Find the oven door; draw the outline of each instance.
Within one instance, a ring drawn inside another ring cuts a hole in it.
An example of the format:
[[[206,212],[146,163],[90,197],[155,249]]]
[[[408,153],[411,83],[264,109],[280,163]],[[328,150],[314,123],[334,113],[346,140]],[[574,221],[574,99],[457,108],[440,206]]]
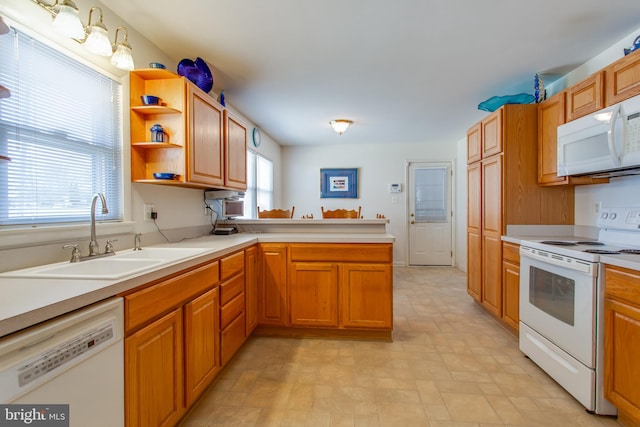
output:
[[[520,320],[530,328],[591,369],[595,368],[595,335],[596,313],[595,299],[596,295],[597,264],[574,259],[526,247],[521,247],[520,298]]]

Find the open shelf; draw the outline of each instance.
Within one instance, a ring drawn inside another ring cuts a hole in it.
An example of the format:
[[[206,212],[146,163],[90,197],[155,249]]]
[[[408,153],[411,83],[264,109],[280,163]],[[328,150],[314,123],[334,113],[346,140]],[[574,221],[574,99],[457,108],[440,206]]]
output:
[[[131,110],[137,113],[145,115],[164,114],[179,114],[182,112],[179,110],[171,107],[158,105],[144,105],[140,106],[135,106],[131,107]]]

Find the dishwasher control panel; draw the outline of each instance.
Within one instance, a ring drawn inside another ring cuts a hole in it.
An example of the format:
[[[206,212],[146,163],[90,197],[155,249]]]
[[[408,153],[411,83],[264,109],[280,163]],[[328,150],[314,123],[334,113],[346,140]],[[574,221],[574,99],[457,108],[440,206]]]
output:
[[[26,363],[17,367],[18,381],[19,388],[32,382],[54,370],[80,357],[93,350],[97,349],[101,346],[113,342],[115,337],[115,322],[112,321],[107,324],[94,329],[80,336],[75,337],[43,353]]]

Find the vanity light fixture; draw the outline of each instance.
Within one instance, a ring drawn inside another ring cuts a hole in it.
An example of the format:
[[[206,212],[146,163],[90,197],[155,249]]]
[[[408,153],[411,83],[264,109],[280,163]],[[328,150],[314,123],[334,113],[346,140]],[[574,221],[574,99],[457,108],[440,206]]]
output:
[[[38,3],[50,12],[54,16],[53,25],[54,29],[59,33],[68,37],[80,40],[84,39],[85,36],[84,27],[79,17],[79,11],[73,0],[62,0],[61,3],[57,0],[55,4],[49,7],[39,2]]]
[[[129,71],[134,69],[131,46],[128,42],[128,32],[126,27],[117,27],[113,46],[110,42],[107,29],[103,22],[103,13],[100,7],[92,7],[89,12],[89,23],[85,28],[79,17],[78,8],[72,0],[56,0],[52,5],[41,0],[32,0],[51,14],[54,20],[53,25],[56,31],[73,39],[77,42],[84,45],[89,52],[104,56],[111,56],[111,63],[118,68]],[[124,41],[117,43],[118,33],[121,29],[125,31]],[[92,23],[93,12],[98,10],[99,16],[96,23]]]
[[[354,121],[343,119],[338,119],[330,121],[330,124],[336,133],[340,134],[344,133],[353,122]]]
[[[114,42],[113,47],[113,54],[111,58],[111,63],[118,68],[130,71],[134,69],[134,63],[132,55],[132,51],[131,47],[128,42],[128,31],[125,27],[120,26],[116,30]],[[122,42],[118,43],[118,33],[120,30],[124,30],[124,38]]]
[[[87,39],[84,42],[84,47],[89,51],[96,54],[104,56],[111,56],[113,52],[108,36],[107,29],[103,22],[103,17],[102,10],[98,7],[91,7],[89,14],[89,22],[86,28]],[[98,23],[92,24],[92,13],[97,10],[100,13]]]

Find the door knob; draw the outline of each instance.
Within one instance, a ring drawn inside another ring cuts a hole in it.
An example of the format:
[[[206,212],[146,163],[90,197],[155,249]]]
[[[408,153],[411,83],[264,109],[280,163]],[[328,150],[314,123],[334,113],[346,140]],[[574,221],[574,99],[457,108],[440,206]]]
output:
[[[415,224],[415,221],[411,220],[413,221],[410,221],[410,224]]]
[[[411,213],[410,216],[413,217],[415,216],[414,213]]]

